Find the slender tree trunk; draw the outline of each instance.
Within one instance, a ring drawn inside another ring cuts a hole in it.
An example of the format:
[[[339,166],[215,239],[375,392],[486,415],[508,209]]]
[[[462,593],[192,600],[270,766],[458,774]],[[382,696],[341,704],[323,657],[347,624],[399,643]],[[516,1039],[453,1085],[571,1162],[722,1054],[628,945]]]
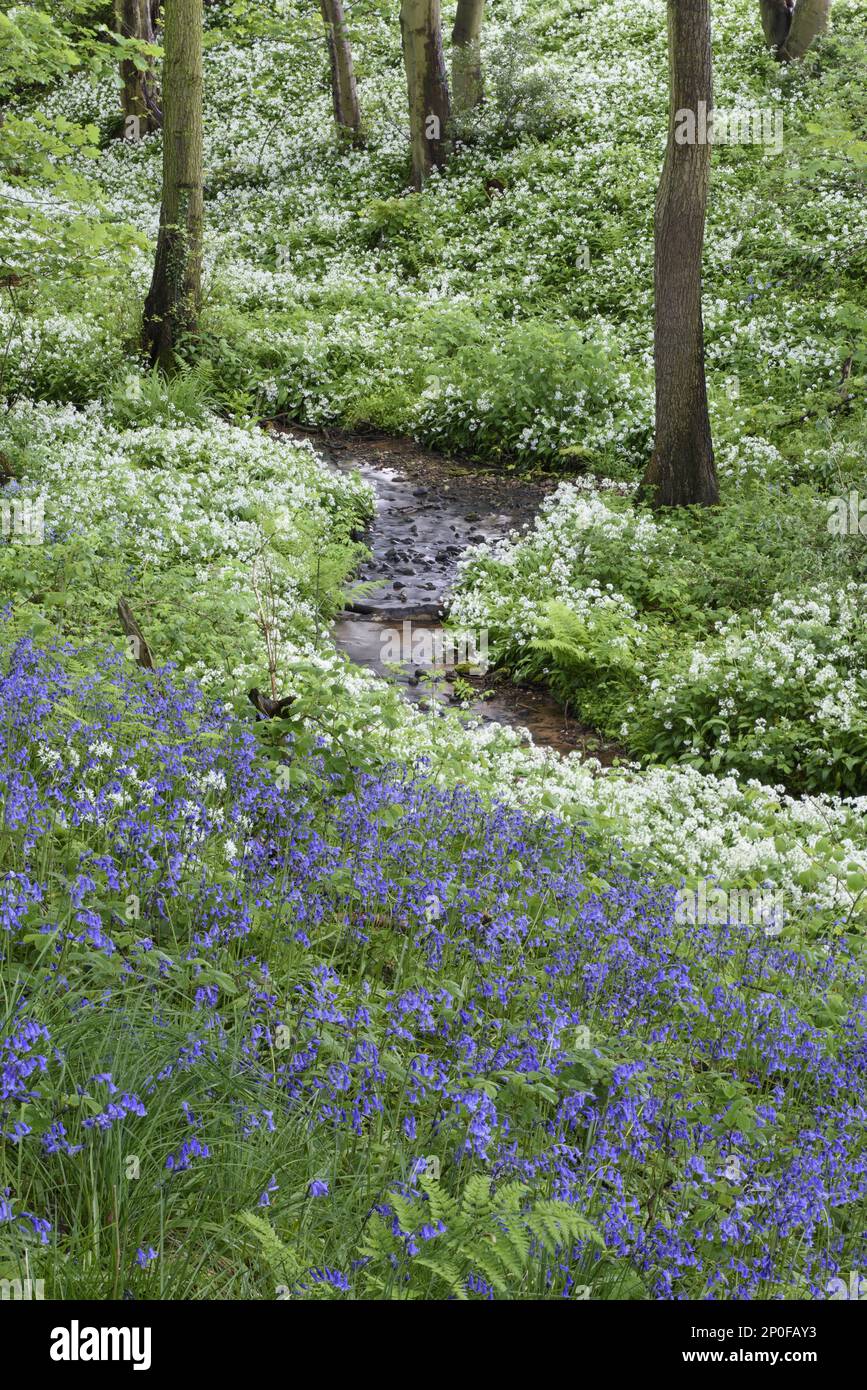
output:
[[[440,0],[401,0],[400,20],[408,93],[412,158],[412,178],[415,189],[421,189],[433,168],[443,166],[448,158],[451,115],[450,98],[442,45]]]
[[[668,0],[670,99],[667,151],[657,195],[655,219],[655,322],[654,345],[656,388],[655,448],[640,490],[656,507],[716,503],[719,498],[708,412],[704,362],[701,269],[711,150],[708,135],[708,119],[712,110],[712,81],[709,0]]]
[[[826,31],[829,19],[831,7],[831,0],[797,0],[783,55],[787,60],[798,60],[804,56],[816,38]]]
[[[482,102],[484,93],[481,59],[481,38],[485,0],[459,0],[452,35],[452,92],[455,111],[461,114],[470,111]]]
[[[125,59],[120,64],[122,85],[121,102],[124,119],[124,138],[136,139],[160,126],[162,121],[155,72],[150,68],[144,72],[139,70],[132,61]],[[126,37],[152,43],[156,40],[150,0],[115,0],[115,21],[117,32]]]
[[[196,333],[200,304],[203,213],[202,0],[166,0],[164,15],[164,39],[165,55],[163,85],[164,124],[163,139],[163,183],[160,225],[153,276],[144,311],[144,348],[152,362],[168,372],[173,370],[179,339]]]
[[[347,130],[356,141],[361,136],[361,120],[351,48],[346,28],[342,0],[320,0],[320,6],[326,30],[326,39],[329,56],[334,114],[338,130]]]
[[[766,43],[769,47],[775,47],[779,58],[782,54],[791,25],[794,0],[760,0],[760,15]]]

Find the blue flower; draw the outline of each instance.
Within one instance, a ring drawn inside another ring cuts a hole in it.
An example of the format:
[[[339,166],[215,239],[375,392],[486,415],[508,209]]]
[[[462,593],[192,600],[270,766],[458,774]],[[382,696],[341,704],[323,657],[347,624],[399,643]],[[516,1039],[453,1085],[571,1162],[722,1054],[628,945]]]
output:
[[[270,1206],[270,1198],[269,1194],[278,1191],[278,1184],[276,1179],[276,1175],[273,1175],[264,1191],[260,1195],[258,1201],[258,1206]]]

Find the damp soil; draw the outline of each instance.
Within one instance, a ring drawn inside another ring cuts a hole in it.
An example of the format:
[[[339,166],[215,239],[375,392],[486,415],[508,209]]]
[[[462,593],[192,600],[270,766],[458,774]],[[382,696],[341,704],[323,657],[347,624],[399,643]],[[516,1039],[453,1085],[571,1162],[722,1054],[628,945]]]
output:
[[[428,707],[432,701],[443,706],[469,700],[468,711],[482,720],[528,729],[536,743],[566,753],[578,750],[609,765],[621,752],[537,687],[517,683],[498,671],[472,674],[474,650],[450,646],[442,628],[459,559],[468,547],[531,526],[545,495],[557,486],[554,478],[514,478],[477,464],[428,452],[413,441],[386,435],[307,430],[290,424],[278,426],[282,433],[312,442],[329,466],[339,472],[357,471],[374,490],[375,514],[361,538],[371,553],[356,575],[355,591],[332,631],[337,646],[354,662],[395,683],[407,699]]]

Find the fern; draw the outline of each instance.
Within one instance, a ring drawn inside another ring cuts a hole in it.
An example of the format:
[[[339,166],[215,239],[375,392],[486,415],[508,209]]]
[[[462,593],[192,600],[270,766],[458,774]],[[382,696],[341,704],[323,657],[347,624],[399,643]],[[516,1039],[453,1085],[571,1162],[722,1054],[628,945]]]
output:
[[[478,1173],[467,1180],[459,1199],[447,1193],[439,1183],[423,1174],[419,1179],[420,1195],[389,1194],[390,1214],[371,1217],[362,1250],[368,1261],[366,1275],[379,1294],[412,1299],[433,1297],[465,1300],[470,1294],[470,1276],[482,1277],[495,1297],[511,1299],[529,1295],[545,1277],[550,1259],[561,1258],[579,1241],[604,1248],[598,1232],[573,1206],[549,1199],[536,1199],[527,1186],[512,1182],[492,1192],[490,1178]]]
[[[297,1281],[304,1268],[291,1248],[285,1244],[277,1234],[268,1220],[258,1212],[246,1211],[238,1214],[237,1219],[252,1232],[255,1237],[266,1265],[276,1284],[292,1285]]]
[[[545,608],[550,630],[550,637],[535,639],[532,644],[534,649],[553,658],[564,669],[580,672],[589,667],[595,672],[601,671],[630,673],[635,670],[635,636],[634,625],[620,610],[600,608],[585,618],[576,614],[561,602],[550,601]]]

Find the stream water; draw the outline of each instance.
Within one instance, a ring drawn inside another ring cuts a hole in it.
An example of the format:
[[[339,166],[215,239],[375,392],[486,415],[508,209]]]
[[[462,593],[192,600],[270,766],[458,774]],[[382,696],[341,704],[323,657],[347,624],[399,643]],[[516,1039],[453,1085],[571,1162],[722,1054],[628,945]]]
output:
[[[455,689],[454,661],[474,657],[474,651],[442,651],[442,626],[460,555],[472,544],[501,537],[511,529],[529,526],[552,482],[525,481],[430,453],[410,441],[389,437],[303,431],[290,425],[284,432],[313,442],[332,469],[359,472],[376,494],[375,514],[363,539],[372,553],[355,578],[366,586],[338,618],[333,633],[337,645],[354,662],[397,684],[408,700],[454,704],[467,687]],[[536,742],[565,753],[578,748],[606,760],[594,733],[574,719],[544,692],[489,673],[465,677],[478,694],[470,699],[470,711],[482,719],[528,729]],[[395,663],[395,644],[402,646]]]

